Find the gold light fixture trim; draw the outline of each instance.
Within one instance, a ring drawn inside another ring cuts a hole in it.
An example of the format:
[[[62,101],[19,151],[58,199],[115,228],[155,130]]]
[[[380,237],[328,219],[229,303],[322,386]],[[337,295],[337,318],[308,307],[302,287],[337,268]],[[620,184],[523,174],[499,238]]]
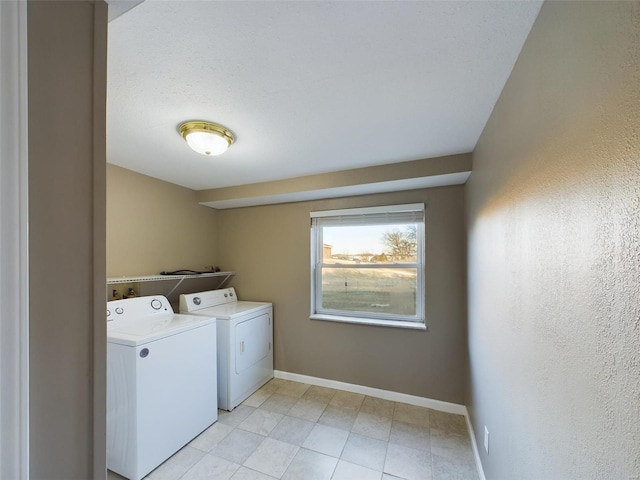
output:
[[[207,121],[198,120],[194,121],[188,121],[179,125],[178,131],[183,138],[192,149],[198,153],[209,156],[218,155],[224,153],[230,145],[234,143],[235,138],[232,132],[224,126]]]

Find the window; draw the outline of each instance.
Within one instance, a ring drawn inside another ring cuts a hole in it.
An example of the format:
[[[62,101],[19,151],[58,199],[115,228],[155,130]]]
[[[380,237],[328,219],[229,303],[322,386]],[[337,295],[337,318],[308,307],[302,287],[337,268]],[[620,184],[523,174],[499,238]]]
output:
[[[311,257],[312,267],[311,318],[316,319],[424,329],[423,259],[424,255],[424,204],[411,204],[341,210],[311,212]]]

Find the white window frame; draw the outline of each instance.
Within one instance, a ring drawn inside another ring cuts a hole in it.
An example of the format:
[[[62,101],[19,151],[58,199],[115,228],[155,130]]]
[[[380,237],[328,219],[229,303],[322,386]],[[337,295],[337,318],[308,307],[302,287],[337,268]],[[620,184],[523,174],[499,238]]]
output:
[[[425,223],[424,219],[425,205],[421,203],[397,205],[321,211],[310,212],[311,222],[311,306],[310,319],[320,320],[425,330],[424,280],[425,272],[424,264],[425,252]],[[416,268],[416,316],[408,316],[370,312],[335,311],[322,308],[322,268],[355,268],[359,269],[378,268],[398,269],[403,268]],[[401,222],[407,219],[419,219],[416,234],[417,244],[416,263],[377,264],[341,265],[323,263],[323,227],[346,225],[367,225],[384,224],[388,222]]]

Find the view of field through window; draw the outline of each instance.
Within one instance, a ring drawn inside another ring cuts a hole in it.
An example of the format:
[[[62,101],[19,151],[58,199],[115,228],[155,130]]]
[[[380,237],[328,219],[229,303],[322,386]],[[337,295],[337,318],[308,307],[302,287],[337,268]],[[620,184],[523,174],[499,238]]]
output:
[[[417,267],[412,266],[417,262],[417,225],[413,224],[336,227],[323,227],[322,310],[335,310],[349,312],[363,312],[412,316],[416,315]]]

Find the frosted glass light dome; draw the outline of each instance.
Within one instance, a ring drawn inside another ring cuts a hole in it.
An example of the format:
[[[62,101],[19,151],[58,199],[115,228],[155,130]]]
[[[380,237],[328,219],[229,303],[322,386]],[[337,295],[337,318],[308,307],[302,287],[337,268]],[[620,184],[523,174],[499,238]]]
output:
[[[178,131],[192,149],[198,153],[208,156],[214,156],[219,155],[225,152],[235,139],[232,133],[228,129],[223,126],[204,121],[190,121],[182,124],[178,127]]]

